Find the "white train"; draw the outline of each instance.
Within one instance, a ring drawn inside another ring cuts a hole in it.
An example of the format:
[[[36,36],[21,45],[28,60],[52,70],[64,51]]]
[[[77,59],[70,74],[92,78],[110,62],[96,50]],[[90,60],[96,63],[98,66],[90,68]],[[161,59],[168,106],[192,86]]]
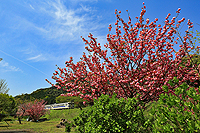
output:
[[[67,102],[65,103],[60,103],[56,104],[55,102],[55,104],[45,105],[45,109],[49,110],[60,109],[70,109],[74,108],[74,103],[72,102]]]

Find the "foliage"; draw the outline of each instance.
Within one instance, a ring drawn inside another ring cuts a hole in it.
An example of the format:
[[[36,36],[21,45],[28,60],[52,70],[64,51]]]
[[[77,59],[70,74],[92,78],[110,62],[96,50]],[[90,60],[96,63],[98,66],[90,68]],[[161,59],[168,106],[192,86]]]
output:
[[[116,98],[116,94],[111,97],[110,99],[108,95],[102,95],[98,100],[95,100],[94,105],[90,109],[79,114],[79,116],[74,119],[78,132],[162,132],[200,132],[200,95],[196,92],[200,90],[200,86],[198,90],[196,90],[194,88],[190,88],[185,82],[175,89],[175,93],[168,93],[169,86],[164,85],[163,88],[166,93],[161,94],[159,100],[153,103],[156,103],[151,105],[151,110],[147,112],[148,116],[144,115],[146,108],[142,108],[142,101],[138,100],[135,98],[130,98],[126,99],[122,98],[120,99]],[[175,86],[180,81],[176,78],[168,82],[171,86]]]
[[[78,117],[74,119],[78,132],[147,132],[151,131],[150,125],[150,121],[145,118],[144,115],[144,110],[142,107],[143,103],[135,98],[130,98],[126,99],[122,98],[118,99],[115,93],[111,98],[107,95],[100,95],[102,96],[98,98],[100,99],[94,101],[94,105],[88,110],[87,111],[83,111]]]
[[[193,72],[195,66],[183,68],[179,66],[183,57],[189,54],[188,51],[192,48],[189,44],[192,37],[188,30],[193,27],[192,22],[188,19],[188,29],[183,37],[179,36],[179,28],[181,24],[186,19],[177,20],[181,9],[176,10],[177,16],[169,20],[170,15],[169,13],[165,19],[164,27],[157,23],[158,19],[157,18],[152,22],[148,19],[144,20],[144,15],[146,11],[146,6],[144,5],[140,14],[140,17],[136,17],[137,22],[133,24],[130,15],[127,23],[120,17],[121,11],[115,11],[117,19],[116,23],[115,34],[108,34],[107,39],[108,43],[103,46],[98,43],[96,38],[91,34],[88,35],[89,40],[82,38],[86,45],[85,49],[89,52],[89,56],[84,53],[80,61],[74,64],[72,56],[69,61],[66,61],[66,68],[62,68],[58,67],[58,71],[54,72],[52,78],[57,82],[56,86],[47,80],[51,84],[58,88],[65,88],[67,92],[67,96],[78,96],[92,102],[94,98],[96,99],[103,94],[111,95],[116,92],[118,98],[122,97],[126,98],[130,98],[134,97],[138,94],[140,94],[140,99],[146,102],[157,100],[163,92],[162,86],[165,85],[169,86],[169,92],[173,92],[175,87],[170,87],[167,82],[174,77],[180,78],[179,85],[188,80],[192,82],[200,78],[197,73]],[[180,40],[179,51],[175,52],[173,46],[178,44],[177,40]],[[110,32],[113,26],[109,25],[109,30]]]
[[[6,94],[9,90],[10,89],[6,86],[8,86],[6,82],[6,80],[2,79],[0,79],[0,93],[2,93]]]
[[[181,63],[180,64],[181,67],[185,67],[182,69],[186,69],[184,70],[187,71],[187,67],[191,68],[192,66],[193,65],[194,65],[196,69],[194,69],[188,72],[191,73],[189,74],[195,73],[199,74],[197,73],[200,72],[200,55],[195,54],[191,54],[189,55],[188,55],[184,57],[183,58]],[[198,80],[189,81],[191,80],[186,80],[186,83],[191,86],[194,87],[199,87],[200,85],[200,79],[196,79]]]
[[[71,127],[73,126],[73,122],[70,122],[66,121],[65,124],[65,132],[71,132]]]
[[[30,103],[25,103],[19,106],[18,113],[17,111],[18,116],[23,117],[23,116],[27,116],[31,117],[33,121],[38,121],[40,117],[43,117],[41,116],[45,115],[46,111],[44,107],[45,107],[46,102],[44,100],[38,101],[37,99],[33,102],[35,103],[29,102]]]
[[[200,51],[199,51],[198,47],[200,47],[200,46],[196,46],[196,44],[200,44],[200,31],[199,33],[196,29],[196,31],[195,35],[196,33],[195,37],[192,38],[193,43],[191,43],[189,44],[193,47],[192,48],[190,52],[197,55],[200,55]],[[191,33],[194,33],[192,30]]]
[[[74,107],[77,108],[80,106],[83,107],[85,106],[83,104],[84,100],[78,97],[73,97],[63,96],[59,96],[57,97],[56,98],[56,103],[61,103],[70,102],[74,102]]]
[[[154,126],[153,131],[156,132],[160,131],[167,132],[200,132],[200,95],[196,93],[195,89],[193,88],[189,88],[189,86],[185,83],[183,83],[183,84],[176,88],[174,94],[161,94],[159,99],[156,104],[156,107],[154,106],[151,111],[151,115],[154,116],[155,120],[156,120]],[[178,79],[174,77],[174,80],[169,82],[172,86],[178,83]],[[163,86],[164,90],[167,92],[169,88],[167,86]],[[199,90],[200,92],[200,86],[199,88],[198,92]]]
[[[200,64],[200,55],[194,54],[190,54],[190,55],[183,57],[182,61],[180,65],[183,67],[187,67],[185,66],[189,67],[192,67],[192,64],[194,65],[199,66]],[[190,61],[190,63],[188,63],[188,60]],[[190,57],[192,60],[190,60],[189,59]],[[191,63],[191,61],[194,62],[192,63]]]
[[[8,95],[9,94],[6,94],[0,93],[0,120],[1,122],[3,118],[10,115],[14,115],[16,112],[16,103],[13,97]]]

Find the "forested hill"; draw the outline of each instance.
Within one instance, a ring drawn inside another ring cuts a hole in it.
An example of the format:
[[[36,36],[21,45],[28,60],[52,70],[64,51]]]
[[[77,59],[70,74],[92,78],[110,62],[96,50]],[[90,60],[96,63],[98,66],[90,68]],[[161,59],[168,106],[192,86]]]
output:
[[[60,95],[60,94],[64,94],[67,92],[61,89],[58,89],[54,87],[50,87],[48,88],[37,89],[37,90],[32,92],[31,94],[26,94],[28,93],[24,94],[18,95],[14,97],[18,102],[18,103],[28,101],[34,101],[36,99],[43,99],[48,102],[47,103],[47,104],[51,104],[56,102],[56,97]]]

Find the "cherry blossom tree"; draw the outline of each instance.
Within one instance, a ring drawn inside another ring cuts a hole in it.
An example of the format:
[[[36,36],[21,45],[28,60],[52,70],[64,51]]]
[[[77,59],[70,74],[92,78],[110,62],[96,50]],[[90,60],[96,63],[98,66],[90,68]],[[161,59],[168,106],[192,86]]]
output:
[[[30,116],[28,117],[32,118],[33,122],[34,121],[40,120],[38,119],[43,116],[46,112],[45,107],[46,102],[44,100],[38,101],[37,99],[32,103],[33,102],[25,103],[20,105],[16,114],[17,114],[19,118],[25,116]]]
[[[185,18],[178,20],[178,16],[180,12],[180,8],[176,11],[177,15],[170,20],[170,12],[165,19],[164,25],[158,24],[158,18],[156,18],[151,23],[149,19],[144,20],[144,15],[146,11],[146,7],[144,4],[139,17],[136,17],[136,22],[132,23],[132,19],[129,15],[129,20],[127,23],[120,17],[121,11],[115,10],[117,20],[115,24],[115,34],[107,34],[107,43],[102,46],[92,34],[89,34],[88,39],[82,38],[85,43],[85,48],[89,54],[84,53],[81,59],[76,63],[73,62],[73,58],[71,56],[69,61],[66,61],[66,67],[62,68],[58,67],[52,77],[56,82],[58,84],[52,84],[49,80],[45,80],[59,89],[64,89],[68,92],[65,96],[78,96],[92,102],[94,98],[96,99],[103,94],[111,95],[116,92],[117,97],[131,98],[139,94],[142,101],[147,102],[158,99],[160,94],[164,92],[161,86],[166,85],[170,88],[168,93],[173,93],[173,89],[177,86],[171,87],[167,82],[175,77],[179,78],[179,85],[187,80],[194,81],[199,79],[199,69],[194,65],[189,68],[191,62],[190,60],[184,65],[187,67],[181,67],[180,64],[185,56],[189,54],[188,52],[191,48],[190,44],[192,43],[192,35],[188,32],[193,26],[193,24],[189,19],[187,23],[189,29],[185,31],[185,36],[180,36],[178,28],[185,20]],[[174,46],[179,44],[179,50],[175,51]],[[113,26],[109,24],[109,31],[111,32]]]

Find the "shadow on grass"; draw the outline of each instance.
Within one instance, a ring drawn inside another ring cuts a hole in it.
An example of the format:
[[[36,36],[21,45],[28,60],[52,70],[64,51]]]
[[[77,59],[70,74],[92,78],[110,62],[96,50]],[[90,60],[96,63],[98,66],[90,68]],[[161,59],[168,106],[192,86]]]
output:
[[[6,125],[7,126],[0,126],[1,127],[8,127],[6,128],[10,127]]]
[[[35,133],[33,131],[25,130],[2,130],[4,131],[0,131],[0,133]]]

